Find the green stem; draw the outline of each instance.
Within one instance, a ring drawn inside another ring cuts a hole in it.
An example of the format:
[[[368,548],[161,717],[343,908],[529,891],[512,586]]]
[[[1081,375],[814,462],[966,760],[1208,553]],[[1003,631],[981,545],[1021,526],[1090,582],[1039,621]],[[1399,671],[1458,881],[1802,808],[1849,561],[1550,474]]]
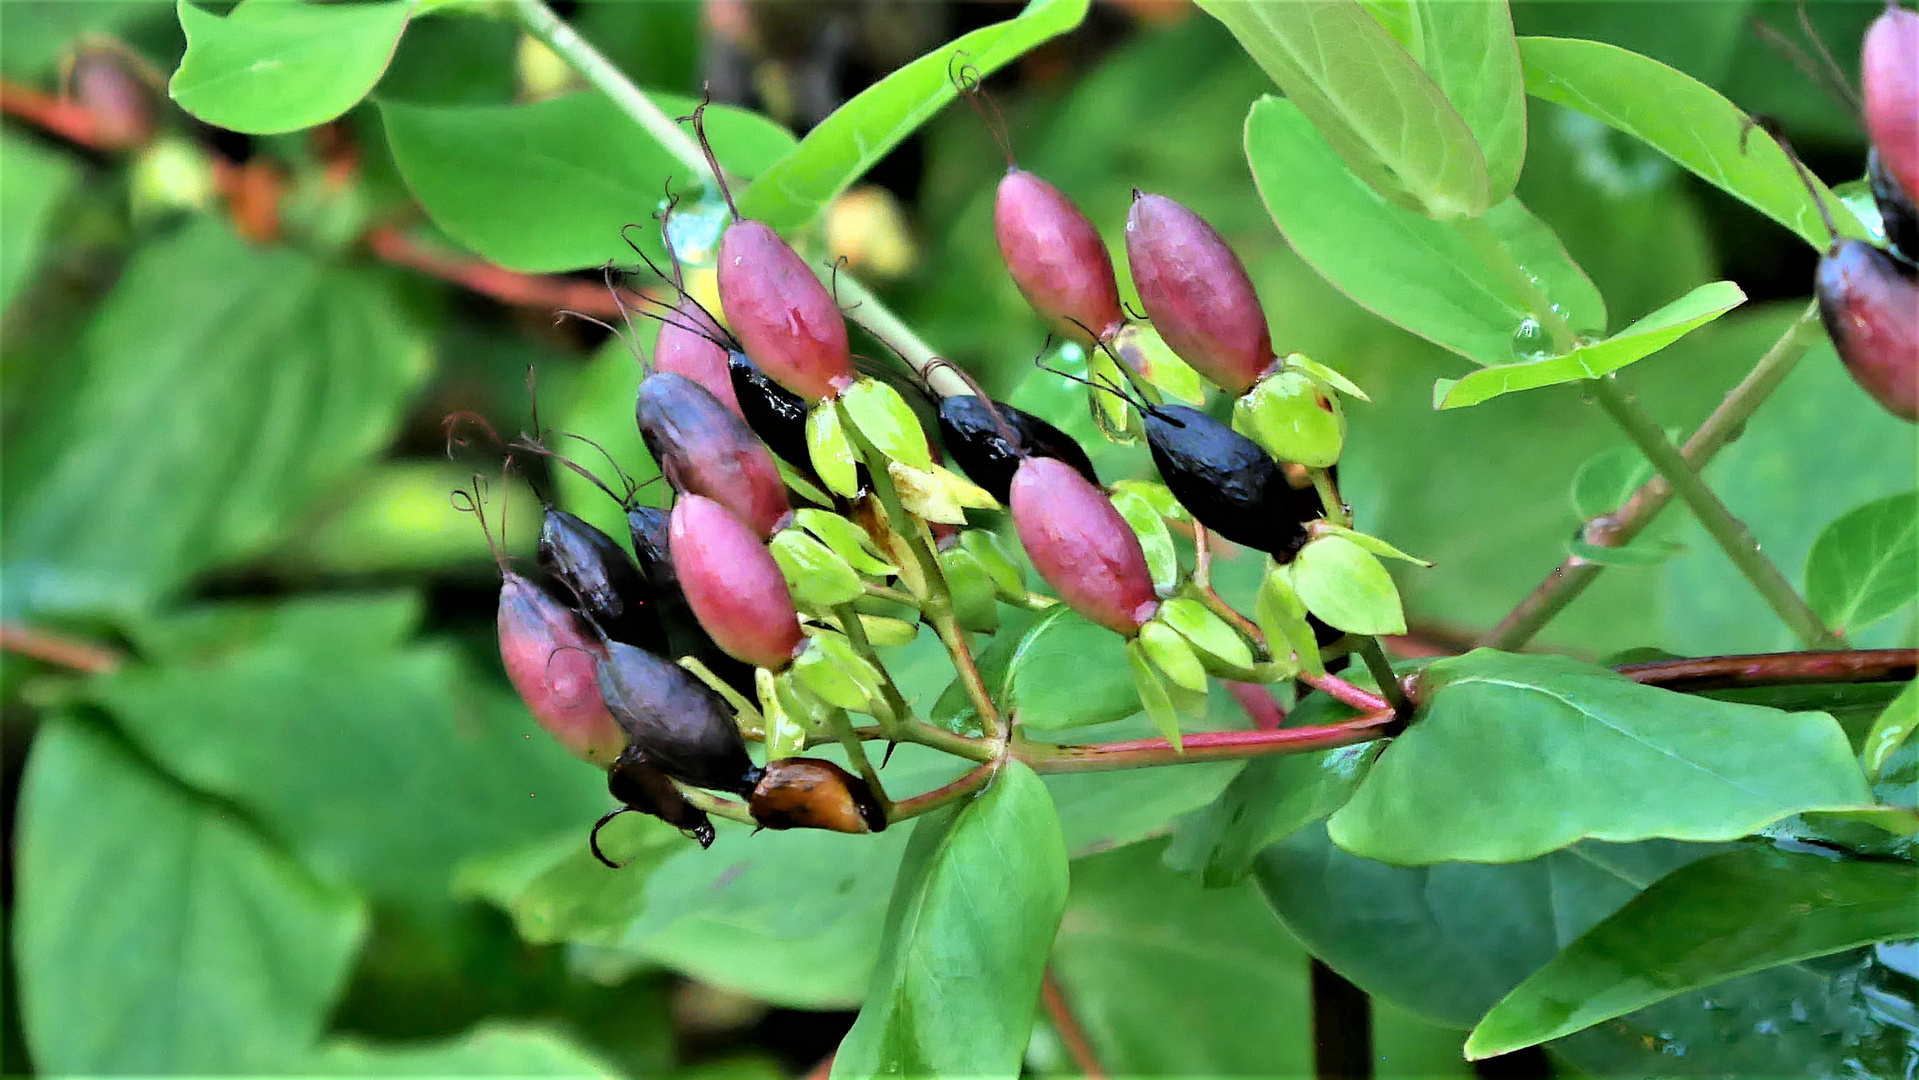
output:
[[[851,312],[854,321],[870,334],[896,351],[929,385],[935,392],[945,396],[966,395],[974,392],[959,375],[943,366],[933,366],[938,357],[931,347],[885,305],[862,283],[842,271],[838,277],[838,290],[843,296],[842,306]]]
[[[1320,497],[1328,521],[1340,526],[1350,528],[1352,523],[1342,499],[1335,485],[1329,470],[1318,468],[1309,468],[1308,473]]]
[[[880,599],[910,607],[918,607],[918,600],[908,593],[872,582],[866,582],[864,586],[866,594],[875,598]]]
[[[718,797],[704,791],[676,784],[687,802],[710,815],[724,818],[748,825],[757,825],[747,806],[735,801]]]
[[[1797,637],[1810,648],[1841,643],[1823,624],[1780,571],[1762,552],[1748,529],[1720,501],[1653,419],[1608,376],[1585,382],[1599,404],[1637,446],[1688,507],[1717,544]]]
[[[1740,435],[1753,412],[1774,392],[1822,333],[1817,304],[1810,304],[1686,442],[1680,454],[1694,470],[1703,469],[1717,452]],[[1478,643],[1486,647],[1507,650],[1521,648],[1595,580],[1605,565],[1570,555]],[[1585,541],[1599,547],[1622,547],[1634,540],[1669,503],[1675,491],[1663,476],[1656,476],[1640,487],[1620,509],[1586,523],[1582,534]]]
[[[883,806],[891,804],[880,778],[867,757],[857,731],[844,711],[840,709],[833,709],[829,717],[829,724],[848,758]]]
[[[841,629],[856,652],[870,663],[882,676],[881,693],[890,716],[876,717],[885,729],[898,728],[911,714],[911,709],[866,634],[856,611],[848,602],[833,609],[841,624]]]
[[[1411,704],[1399,679],[1376,637],[1365,636],[1358,650],[1369,671],[1378,685],[1383,695],[1402,719],[1410,716]]]

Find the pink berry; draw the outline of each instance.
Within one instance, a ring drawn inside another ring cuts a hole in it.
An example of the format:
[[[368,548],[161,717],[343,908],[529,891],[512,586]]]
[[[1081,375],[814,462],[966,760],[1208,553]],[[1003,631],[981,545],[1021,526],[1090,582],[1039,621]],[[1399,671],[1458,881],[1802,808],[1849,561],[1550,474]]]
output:
[[[1052,458],[1030,457],[1017,469],[1010,487],[1010,510],[1022,545],[1035,568],[1068,607],[1091,620],[1131,638],[1159,607],[1146,560],[1138,539],[1106,495],[1067,463]]]
[[[1142,303],[1158,334],[1181,358],[1213,382],[1237,396],[1250,389],[1275,358],[1268,325],[1252,282],[1238,256],[1212,227],[1191,210],[1164,196],[1137,193],[1126,224],[1126,244],[1130,268]]]
[[[1865,119],[1868,133],[1885,166],[1909,198],[1919,199],[1919,15],[1890,4],[1875,20],[1863,40],[1861,70]]]
[[[994,212],[995,232],[1002,257],[1017,286],[1033,308],[1064,332],[1077,337],[1089,332],[1103,339],[1117,330],[1124,320],[1112,260],[1096,228],[1080,209],[1055,187],[1031,173],[1016,169],[1009,171],[998,186]]]
[[[686,495],[675,506],[669,522],[669,550],[688,604],[701,626],[725,652],[746,663],[775,670],[785,668],[803,644],[796,608],[780,569],[762,539],[718,502],[696,495]]]
[[[750,220],[734,221],[721,238],[717,276],[723,314],[749,357],[772,379],[811,402],[832,398],[855,380],[844,319],[834,299],[800,256],[766,224]]]
[[[1853,379],[1887,411],[1906,420],[1919,422],[1919,282],[1891,256],[1862,241],[1850,240],[1837,244],[1819,263],[1815,288],[1823,318],[1834,346]]]
[[[696,382],[707,390],[722,404],[737,415],[743,415],[737,399],[729,366],[728,350],[717,342],[724,340],[719,329],[698,305],[683,303],[663,319],[654,350],[654,368],[656,372],[676,374]]]
[[[627,744],[627,738],[602,699],[597,680],[597,665],[604,648],[571,609],[520,575],[507,570],[503,578],[497,620],[500,653],[508,678],[539,724],[572,753],[600,766],[608,766]]]
[[[677,374],[661,372],[642,380],[636,404],[636,421],[643,439],[670,485],[679,493],[700,495],[718,501],[765,538],[769,538],[791,514],[783,479],[771,454],[736,412],[731,412],[698,382]]]

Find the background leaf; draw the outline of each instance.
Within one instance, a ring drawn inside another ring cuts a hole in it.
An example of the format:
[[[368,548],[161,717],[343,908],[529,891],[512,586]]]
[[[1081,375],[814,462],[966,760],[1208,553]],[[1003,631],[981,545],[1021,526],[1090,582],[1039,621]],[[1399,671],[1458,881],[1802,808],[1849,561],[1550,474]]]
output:
[[[636,261],[621,235],[622,225],[639,223],[628,235],[656,258],[664,253],[652,215],[659,207],[669,178],[680,191],[703,191],[704,177],[693,175],[602,95],[585,91],[530,105],[432,106],[383,101],[380,110],[392,154],[404,180],[435,223],[450,236],[494,262],[516,270],[542,272],[596,268],[610,261],[623,265]],[[786,130],[754,114],[716,105],[706,112],[707,132],[728,171],[751,177],[796,145]],[[653,100],[670,116],[689,113],[698,100],[657,93]]]
[[[358,949],[366,915],[352,895],[323,886],[226,812],[156,775],[96,730],[62,720],[39,733],[30,759],[21,804],[17,948],[25,1027],[37,1065],[48,1072],[245,1073],[290,1064],[318,1036]]]
[[[1699,841],[1733,840],[1790,814],[1871,802],[1842,730],[1824,713],[1792,713],[1687,697],[1638,684],[1608,671],[1564,658],[1495,653],[1484,649],[1425,668],[1419,718],[1383,751],[1353,797],[1328,823],[1335,842],[1353,853],[1412,866],[1452,860],[1497,862],[1526,860],[1584,838],[1627,841],[1658,837]]]
[[[1050,798],[1028,766],[1013,762],[978,795],[916,823],[888,913],[880,961],[860,1016],[842,1043],[833,1064],[834,1076],[949,1074],[1016,1076],[1029,1036],[1046,955],[1067,900],[1066,853]]]
[[[360,101],[381,77],[393,55],[412,8],[409,1],[350,4],[295,3],[284,0],[245,0],[221,18],[181,0],[177,12],[188,39],[188,49],[169,85],[169,93],[180,106],[207,123],[244,133],[269,134],[307,128],[338,117]]]
[[[1025,635],[1007,665],[1006,686],[1023,725],[1046,730],[1107,722],[1135,714],[1140,708],[1138,695],[1126,674],[1124,640],[1113,632],[1090,622],[1062,606],[1042,616]]]
[[[1910,492],[1873,501],[1836,518],[1818,536],[1807,559],[1805,575],[1807,601],[1825,624],[1846,631],[1864,628],[1912,603],[1919,594],[1919,492]]]
[[[1396,40],[1352,0],[1252,0],[1229,2],[1206,1],[1200,6],[1227,26],[1246,50],[1328,142],[1348,168],[1381,195],[1399,205],[1439,219],[1477,216],[1491,205],[1486,163],[1472,131],[1433,81]]]
[[[808,132],[799,147],[770,167],[739,196],[741,213],[784,232],[808,224],[824,207],[958,95],[950,77],[956,55],[984,78],[1043,42],[1076,28],[1086,15],[1090,0],[1033,0],[1017,17],[976,30],[907,64],[852,98]]]
[[[1919,909],[1911,902],[1919,883],[1919,869],[1895,863],[1837,860],[1819,855],[1753,848],[1701,859],[1656,882],[1582,936],[1502,999],[1474,1030],[1465,1047],[1469,1057],[1488,1057],[1573,1032],[1662,999],[1750,972],[1885,940],[1919,936]]]
[[[427,1044],[382,1045],[351,1038],[334,1040],[313,1057],[308,1066],[315,1074],[382,1076],[405,1075],[431,1076],[474,1075],[570,1076],[616,1076],[621,1074],[560,1032],[521,1023],[487,1023],[454,1038]]]
[[[26,482],[7,484],[4,527],[7,610],[140,610],[203,568],[260,551],[315,497],[345,478],[390,438],[427,358],[420,331],[373,276],[344,267],[330,267],[291,250],[248,247],[220,224],[206,220],[146,248],[128,267],[77,345],[78,388],[31,422],[8,467]]]
[[[72,159],[6,132],[0,134],[0,309],[9,305],[37,269],[54,213],[80,173]]]

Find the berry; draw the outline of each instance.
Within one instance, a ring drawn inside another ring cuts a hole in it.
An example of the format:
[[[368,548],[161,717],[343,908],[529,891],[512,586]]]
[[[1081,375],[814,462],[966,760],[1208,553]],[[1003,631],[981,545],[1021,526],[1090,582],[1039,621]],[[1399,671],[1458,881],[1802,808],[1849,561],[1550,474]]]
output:
[[[708,390],[683,376],[660,372],[641,381],[635,415],[642,438],[667,480],[678,493],[700,495],[719,502],[758,532],[762,539],[772,536],[790,514],[783,480],[771,455],[738,415],[727,410]]]
[[[725,701],[685,668],[642,649],[609,641],[597,668],[598,684],[606,706],[628,737],[629,745],[663,773],[686,784],[744,795],[751,791],[759,776],[747,754],[737,724]]]
[[[612,538],[576,516],[550,507],[545,513],[538,548],[538,564],[558,585],[557,593],[570,599],[589,623],[610,639],[658,651],[666,649],[666,636],[657,611],[648,602],[652,594],[631,558]]]
[[[597,662],[603,651],[599,642],[569,607],[517,573],[504,570],[496,622],[501,659],[510,682],[539,724],[571,753],[601,766],[610,763],[626,745],[627,737],[602,700],[596,681]]]
[[[1168,488],[1201,525],[1234,542],[1269,553],[1285,563],[1309,540],[1304,523],[1324,514],[1315,489],[1294,489],[1281,468],[1258,444],[1197,409],[1181,405],[1164,405],[1143,409],[1145,433],[1154,462]]]
[[[759,221],[737,220],[728,227],[721,240],[718,264],[718,287],[724,316],[754,362],[777,382],[812,403],[831,398],[855,380],[845,324],[836,302],[802,259],[774,230]]]
[[[1909,421],[1919,421],[1919,285],[1911,271],[1892,256],[1860,240],[1840,241],[1821,259],[1817,269],[1815,290],[1823,319],[1835,348],[1855,382],[1891,414]]]
[[[777,671],[787,667],[804,642],[790,590],[775,560],[759,537],[720,503],[691,494],[676,504],[669,522],[669,547],[683,592],[700,625],[725,652],[741,661]]]
[[[1069,607],[1092,621],[1131,638],[1159,606],[1140,541],[1104,493],[1071,466],[1054,458],[1030,457],[1021,463],[1010,484],[1009,505],[1019,539],[1035,568]]]
[[[880,832],[886,828],[886,814],[866,782],[829,761],[796,757],[769,762],[752,793],[749,804],[754,821],[768,829],[812,828],[849,833]]]
[[[1194,212],[1164,195],[1136,194],[1126,222],[1126,244],[1130,268],[1143,305],[1157,332],[1175,353],[1203,375],[1236,396],[1251,388],[1275,358],[1265,315],[1244,265],[1219,234]]]
[[[698,304],[683,301],[680,305],[660,317],[661,326],[654,349],[654,371],[684,376],[704,387],[722,404],[737,415],[745,416],[741,404],[736,397],[733,379],[728,367],[729,351],[722,343],[724,333]]]
[[[1011,481],[1023,458],[1035,456],[1054,458],[1065,462],[1096,486],[1098,478],[1086,452],[1067,434],[1041,418],[1013,407],[977,395],[948,395],[939,401],[938,423],[949,454],[965,474],[1003,503],[1008,500]]]
[[[1889,174],[1909,198],[1919,197],[1919,15],[1890,4],[1870,26],[1862,46],[1861,77],[1867,131]]]
[[[1114,269],[1107,248],[1091,221],[1058,189],[1028,171],[1011,168],[998,186],[994,211],[995,234],[1002,257],[1018,288],[1035,310],[1066,333],[1104,338],[1117,331],[1124,321]]]

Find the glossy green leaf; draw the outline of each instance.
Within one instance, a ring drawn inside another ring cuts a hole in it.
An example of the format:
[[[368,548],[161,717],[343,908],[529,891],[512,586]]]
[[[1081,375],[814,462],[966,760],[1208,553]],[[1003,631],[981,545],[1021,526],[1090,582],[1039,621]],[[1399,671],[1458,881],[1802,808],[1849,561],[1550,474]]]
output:
[[[1300,370],[1343,394],[1368,402],[1372,400],[1357,384],[1337,370],[1315,361],[1301,353],[1290,353],[1281,360],[1285,367]]]
[[[1177,583],[1180,572],[1178,553],[1168,524],[1155,505],[1139,493],[1128,490],[1116,490],[1111,497],[1114,507],[1126,521],[1139,540],[1155,590],[1163,592],[1170,589]]]
[[[1105,722],[1133,715],[1142,705],[1126,673],[1125,642],[1120,636],[1060,606],[1044,614],[1024,635],[1007,665],[1006,688],[1023,725],[1041,729],[1053,729]]]
[[[809,607],[827,609],[864,595],[864,582],[849,564],[818,538],[794,528],[786,528],[776,534],[768,545],[796,599]]]
[[[1338,536],[1377,556],[1415,564],[1428,569],[1433,566],[1431,562],[1406,553],[1383,539],[1328,522],[1314,524],[1314,529],[1326,535]]]
[[[387,68],[413,7],[406,1],[352,4],[295,3],[284,0],[245,0],[223,18],[179,0],[178,14],[189,45],[169,85],[169,94],[181,107],[209,124],[251,134],[288,132],[317,125],[341,115],[365,97]]]
[[[1101,1064],[1113,1076],[1237,1076],[1300,1077],[1312,1075],[1307,955],[1249,885],[1229,890],[1204,890],[1157,865],[1161,845],[1145,844],[1074,862],[1069,905],[1052,952],[1051,970]]]
[[[228,813],[154,772],[96,729],[63,719],[39,729],[28,761],[20,805],[16,918],[9,927],[20,981],[21,1018],[36,1067],[48,1073],[257,1073],[294,1067],[320,1033],[352,967],[367,920],[362,904],[348,893],[324,886]]]
[[[1374,555],[1348,538],[1329,534],[1309,542],[1284,569],[1289,584],[1307,610],[1335,628],[1358,634],[1396,634],[1405,632],[1405,621],[1397,590],[1389,574]]]
[[[1156,620],[1162,622],[1176,630],[1201,652],[1238,667],[1250,667],[1254,662],[1251,648],[1237,630],[1199,601],[1183,597],[1176,597],[1163,602],[1156,614]]]
[[[1256,102],[1246,120],[1245,149],[1259,192],[1276,225],[1301,258],[1355,302],[1385,319],[1483,365],[1509,364],[1537,349],[1521,326],[1533,314],[1502,277],[1456,229],[1389,203],[1346,168],[1294,103],[1269,96]],[[1599,330],[1606,322],[1597,292],[1546,227],[1510,198],[1481,220],[1577,328]]]
[[[1919,728],[1919,682],[1911,682],[1880,713],[1863,742],[1861,756],[1868,777],[1874,780],[1879,779],[1893,753],[1901,747]]]
[[[1163,393],[1195,405],[1204,404],[1208,385],[1204,378],[1181,358],[1150,325],[1129,322],[1115,335],[1109,344],[1133,371]]]
[[[1642,140],[1713,185],[1743,201],[1823,250],[1830,241],[1813,199],[1778,145],[1761,131],[1749,134],[1746,114],[1710,87],[1651,58],[1603,42],[1548,38],[1521,38],[1519,43],[1528,94],[1580,111]],[[1843,234],[1864,240],[1864,229],[1815,178],[1818,193],[1834,211]]]
[[[1035,1014],[1046,957],[1066,905],[1068,886],[1067,853],[1051,797],[1032,769],[1018,762],[1005,766],[979,795],[925,817],[914,827],[887,916],[879,964],[859,1016],[838,1049],[831,1072],[836,1077],[949,1075],[1017,1077]]]
[[[658,231],[647,219],[658,208],[667,179],[676,180],[676,190],[698,191],[699,180],[601,94],[581,92],[538,103],[489,106],[427,106],[382,100],[380,110],[391,152],[404,180],[433,221],[443,232],[495,263],[524,272],[553,272],[632,262],[621,227],[637,221],[644,226],[624,233],[657,258],[663,253]],[[713,106],[705,113],[707,133],[722,163],[735,174],[752,176],[794,145],[790,135],[772,122],[737,109]],[[656,93],[652,99],[671,116],[690,112],[697,100]]]
[[[949,76],[956,57],[985,77],[1042,42],[1075,28],[1086,15],[1089,0],[1036,0],[1015,18],[973,31],[912,61],[852,98],[809,131],[798,147],[763,172],[739,197],[740,213],[784,231],[806,225],[832,200],[957,96]]]
[[[1750,848],[1697,861],[1658,881],[1572,943],[1500,1001],[1476,1027],[1466,1044],[1467,1057],[1477,1059],[1514,1050],[1579,1030],[1672,996],[1759,970],[1881,941],[1919,936],[1919,869],[1891,862],[1846,861],[1812,854]]]
[[[809,689],[823,700],[839,708],[865,711],[871,708],[877,699],[882,677],[873,664],[858,653],[847,638],[836,632],[822,631],[810,635],[806,647],[793,662],[793,674]]]
[[[67,156],[21,138],[8,131],[0,134],[0,309],[8,305],[29,280],[38,266],[55,212],[80,174],[77,165]]]
[[[471,516],[452,507],[448,493],[472,485],[473,469],[451,462],[414,459],[379,465],[362,473],[341,501],[328,500],[319,512],[302,520],[269,558],[273,564],[332,574],[366,574],[480,565],[492,558],[486,537]],[[489,491],[488,519],[512,557],[532,559],[541,524],[541,506],[530,485],[516,480],[507,491],[499,480]]]
[[[1909,491],[1860,506],[1830,522],[1815,541],[1807,561],[1805,575],[1806,599],[1824,624],[1842,633],[1864,628],[1904,608],[1919,597],[1919,492]]]
[[[809,410],[805,428],[810,461],[815,472],[830,491],[849,498],[858,494],[857,455],[846,431],[840,411],[832,402],[826,402]]]
[[[1351,172],[1396,205],[1439,219],[1478,216],[1491,204],[1486,160],[1470,128],[1415,59],[1354,0],[1202,0],[1201,6],[1228,27],[1243,46],[1319,132]]]
[[[1353,798],[1329,822],[1334,842],[1353,853],[1398,864],[1423,865],[1450,860],[1504,862],[1526,860],[1584,838],[1627,841],[1658,837],[1698,841],[1733,840],[1793,813],[1857,806],[1871,801],[1842,729],[1825,713],[1795,713],[1686,696],[1632,682],[1605,669],[1561,657],[1480,651],[1431,664],[1421,675],[1420,711],[1413,724],[1384,751]]]
[[[971,481],[937,463],[923,470],[896,460],[888,460],[886,469],[896,488],[903,507],[910,513],[931,521],[954,525],[966,525],[965,508],[992,509],[999,505],[992,495]]]
[[[1350,797],[1382,745],[1376,742],[1311,753],[1259,758],[1249,763],[1214,802],[1179,819],[1164,857],[1167,866],[1196,878],[1207,888],[1226,888],[1244,881],[1260,852],[1299,829],[1332,813]],[[1356,715],[1354,711],[1322,695],[1310,695],[1287,716],[1288,727],[1336,722]]]
[[[1162,517],[1171,520],[1188,520],[1190,516],[1164,484],[1157,481],[1141,480],[1121,480],[1109,486],[1109,491],[1116,500],[1123,496],[1143,502]]]
[[[954,613],[963,628],[971,631],[990,633],[998,629],[998,600],[994,583],[973,553],[963,548],[957,547],[938,553],[938,561],[950,593]]]
[[[1475,405],[1502,394],[1602,376],[1662,350],[1680,338],[1745,302],[1745,293],[1733,282],[1721,281],[1702,286],[1632,324],[1614,336],[1595,343],[1577,346],[1572,352],[1544,359],[1481,369],[1458,380],[1440,379],[1434,385],[1434,407],[1445,409]]]
[[[839,400],[846,419],[871,446],[887,457],[920,469],[931,468],[933,461],[926,435],[912,409],[896,389],[883,381],[873,378],[862,378],[842,393]]]
[[[1368,11],[1392,33],[1433,79],[1473,133],[1486,161],[1491,202],[1495,204],[1511,194],[1526,157],[1526,118],[1524,86],[1510,13],[1504,0],[1367,0]]]
[[[1610,448],[1586,460],[1574,475],[1570,495],[1573,511],[1583,522],[1612,513],[1619,508],[1655,473],[1652,465],[1635,446],[1625,445]]]
[[[1261,445],[1277,460],[1323,469],[1336,463],[1344,444],[1345,422],[1342,409],[1335,398],[1317,385],[1316,381],[1302,371],[1282,370],[1263,377],[1252,389],[1233,402],[1232,427]]]
[[[472,666],[447,646],[405,644],[421,612],[412,597],[318,596],[278,605],[221,604],[138,624],[134,634],[150,654],[153,642],[174,642],[151,664],[130,665],[92,685],[91,696],[114,714],[137,745],[190,785],[240,805],[326,878],[348,881],[371,896],[417,912],[443,908],[452,867],[467,856],[573,826],[606,808],[604,777],[570,756],[541,731],[517,699],[481,679]]]
[[[4,520],[6,606],[10,609],[137,611],[150,605],[200,570],[263,551],[318,497],[343,480],[392,438],[407,396],[426,371],[427,349],[421,330],[383,287],[385,280],[352,267],[324,265],[291,249],[249,246],[217,222],[201,221],[138,251],[67,358],[77,385],[54,406],[25,419],[10,436]]]

